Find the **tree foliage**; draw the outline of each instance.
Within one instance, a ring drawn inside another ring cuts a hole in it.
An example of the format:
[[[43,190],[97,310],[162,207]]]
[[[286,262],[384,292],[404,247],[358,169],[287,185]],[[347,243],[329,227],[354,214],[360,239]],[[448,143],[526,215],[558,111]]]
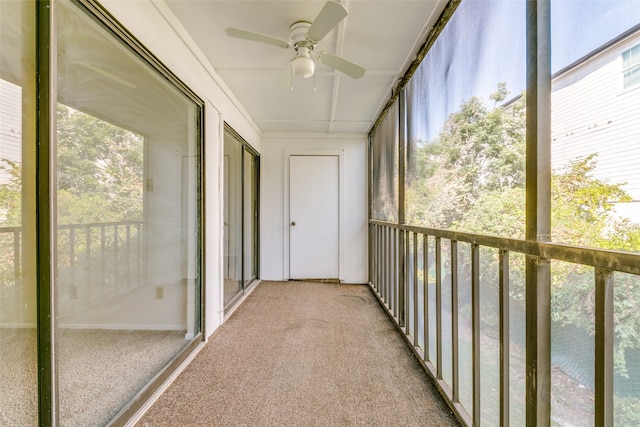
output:
[[[57,190],[56,204],[58,224],[79,224],[131,220],[141,220],[143,211],[143,138],[139,135],[99,119],[59,104],[57,114],[57,142],[56,146]],[[5,174],[5,181],[0,186],[0,225],[4,227],[21,226],[22,220],[22,163],[0,158],[0,173]]]
[[[474,97],[461,106],[460,111],[451,115],[444,125],[438,137],[432,142],[418,142],[415,172],[409,179],[409,187],[407,191],[407,217],[412,224],[457,229],[465,217],[465,213],[487,194],[513,188],[523,188],[525,164],[524,130],[525,118],[523,96],[507,108],[488,109],[481,99]],[[503,86],[491,96],[493,100],[502,101],[507,93]]]
[[[428,227],[449,229],[514,238],[524,238],[525,224],[525,97],[521,96],[506,106],[488,108],[480,98],[471,98],[449,117],[435,141],[419,141],[407,190],[407,217],[410,224]],[[629,201],[630,197],[622,188],[620,183],[610,183],[596,177],[597,153],[574,159],[561,169],[552,171],[552,241],[577,246],[640,252],[640,226],[615,215],[615,203]],[[595,298],[593,269],[574,264],[554,262],[552,266],[552,316],[555,321],[578,326],[593,334]],[[625,351],[631,348],[640,349],[640,317],[636,312],[640,302],[640,278],[618,275],[616,279],[615,311],[617,323],[616,334],[616,367],[619,374],[626,375]],[[497,257],[488,258],[481,270],[487,283],[497,283]],[[524,302],[524,280],[518,280],[511,283],[512,298]],[[498,105],[509,94],[503,84],[490,98]],[[523,279],[524,263],[512,264],[512,277]]]
[[[57,203],[59,223],[74,224],[142,219],[143,179],[143,138],[127,130],[59,104],[57,119],[57,160],[58,182]]]

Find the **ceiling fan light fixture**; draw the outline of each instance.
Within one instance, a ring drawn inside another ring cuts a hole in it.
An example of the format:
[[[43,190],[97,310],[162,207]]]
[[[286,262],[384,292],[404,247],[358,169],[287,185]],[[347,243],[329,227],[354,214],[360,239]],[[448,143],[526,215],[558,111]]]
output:
[[[314,73],[315,69],[315,63],[311,58],[303,56],[298,56],[293,60],[291,65],[293,73],[302,78],[307,78],[311,77]]]

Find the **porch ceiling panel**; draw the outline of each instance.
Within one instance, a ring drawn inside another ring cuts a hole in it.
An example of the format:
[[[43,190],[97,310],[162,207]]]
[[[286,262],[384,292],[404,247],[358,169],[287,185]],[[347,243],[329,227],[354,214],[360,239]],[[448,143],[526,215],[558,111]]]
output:
[[[235,27],[261,33],[288,40],[290,24],[302,20],[312,21],[327,1],[287,0],[165,0],[171,11],[184,27],[254,121],[262,132],[367,133],[398,79],[405,70],[424,38],[444,7],[446,0],[344,0],[340,1],[349,11],[349,15],[323,39],[316,49],[339,55],[366,68],[366,74],[360,79],[353,79],[322,64],[317,64],[316,91],[313,90],[313,79],[294,79],[294,93],[288,88],[277,85],[283,69],[295,54],[294,50],[228,37],[225,33],[226,27]]]

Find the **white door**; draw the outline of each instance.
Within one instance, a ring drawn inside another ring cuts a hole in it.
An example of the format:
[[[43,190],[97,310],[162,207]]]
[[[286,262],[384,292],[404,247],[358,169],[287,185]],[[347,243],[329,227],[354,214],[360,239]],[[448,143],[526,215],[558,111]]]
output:
[[[290,238],[289,253],[290,279],[339,279],[339,156],[295,156],[291,155],[290,160]]]

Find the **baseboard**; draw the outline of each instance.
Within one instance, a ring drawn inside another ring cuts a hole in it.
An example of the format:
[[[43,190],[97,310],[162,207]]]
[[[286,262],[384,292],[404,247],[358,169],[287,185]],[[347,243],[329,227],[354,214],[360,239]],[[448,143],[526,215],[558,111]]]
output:
[[[37,323],[0,323],[0,329],[35,329],[37,325],[35,324]]]
[[[186,325],[174,324],[159,324],[155,325],[151,324],[89,324],[69,323],[71,324],[58,323],[58,329],[107,330],[137,330],[160,331],[183,331],[186,329]]]

